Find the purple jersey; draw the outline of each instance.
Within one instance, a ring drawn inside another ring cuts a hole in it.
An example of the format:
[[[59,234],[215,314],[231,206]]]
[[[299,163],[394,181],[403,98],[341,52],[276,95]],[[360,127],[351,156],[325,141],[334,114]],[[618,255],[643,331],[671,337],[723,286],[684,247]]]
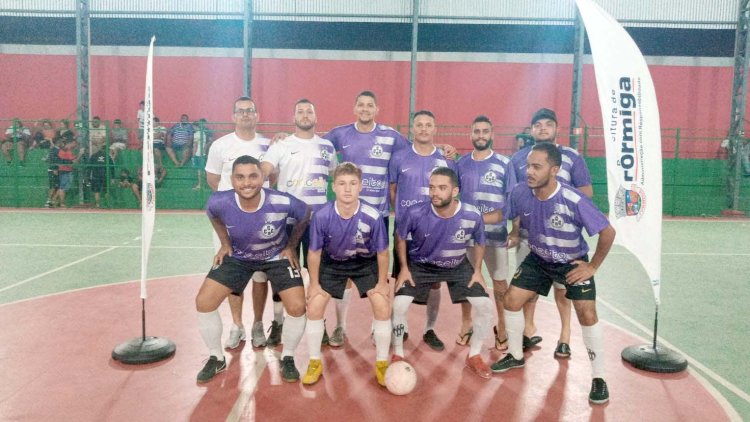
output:
[[[340,261],[348,260],[357,257],[372,257],[377,253],[388,249],[388,241],[383,220],[377,209],[361,201],[357,212],[350,218],[346,219],[340,216],[334,200],[325,205],[315,213],[311,221],[310,232],[310,245],[309,250],[314,251],[323,249],[333,260]]]
[[[407,252],[410,262],[426,263],[445,268],[456,268],[464,259],[470,242],[480,245],[485,245],[485,235],[483,221],[481,214],[476,207],[462,202],[458,202],[458,207],[455,214],[448,218],[439,217],[430,202],[423,202],[407,209],[403,218],[396,227],[399,236],[403,239],[409,239]]]
[[[520,227],[527,230],[529,235],[528,241],[530,250],[547,262],[567,263],[585,256],[590,250],[581,232],[584,227],[590,236],[598,233],[608,226],[609,222],[588,197],[576,189],[564,183],[558,183],[558,188],[551,197],[545,200],[539,200],[528,186],[518,185],[511,194],[509,218],[520,217]]]
[[[590,185],[592,184],[591,175],[585,162],[579,153],[575,149],[557,144],[562,156],[562,164],[557,175],[558,180],[577,188]],[[526,172],[527,164],[527,158],[531,151],[533,146],[527,146],[513,154],[511,158],[512,165],[515,171],[517,183],[527,185],[527,176]]]
[[[461,198],[463,202],[473,205],[483,214],[499,210],[503,211],[503,220],[498,224],[485,224],[485,230],[488,244],[496,247],[505,246],[507,239],[506,209],[509,193],[516,184],[515,173],[511,167],[509,158],[497,153],[493,153],[481,160],[474,159],[473,154],[464,155],[457,163],[457,172],[460,182]]]
[[[249,261],[261,261],[274,259],[287,245],[288,237],[286,230],[287,221],[288,217],[296,221],[303,220],[307,212],[307,205],[291,195],[263,187],[261,191],[261,201],[258,209],[253,212],[244,211],[239,207],[237,198],[234,190],[214,192],[209,198],[207,205],[207,213],[209,218],[220,220],[226,226],[232,245],[232,252],[231,256],[237,259]]]
[[[382,216],[387,216],[389,211],[388,199],[389,195],[388,165],[393,153],[410,145],[409,141],[394,129],[384,125],[376,124],[371,132],[364,133],[359,131],[354,123],[347,125],[336,127],[323,137],[331,141],[336,149],[341,153],[342,161],[354,162],[362,171],[362,183],[363,189],[360,195],[361,199],[378,209]]]
[[[429,179],[433,170],[438,167],[448,167],[456,171],[455,161],[447,160],[437,148],[428,156],[423,156],[417,153],[413,146],[397,151],[393,156],[389,165],[389,182],[397,184],[395,203],[395,216],[397,222],[401,219],[408,208],[422,202],[430,202],[429,191]]]

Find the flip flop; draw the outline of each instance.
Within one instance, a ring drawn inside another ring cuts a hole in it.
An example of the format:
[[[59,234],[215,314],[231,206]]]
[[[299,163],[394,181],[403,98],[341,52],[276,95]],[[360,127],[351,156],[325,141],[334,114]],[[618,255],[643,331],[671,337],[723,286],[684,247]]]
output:
[[[523,350],[526,350],[530,348],[535,346],[542,341],[542,337],[540,336],[535,336],[529,337],[524,335],[523,338]]]

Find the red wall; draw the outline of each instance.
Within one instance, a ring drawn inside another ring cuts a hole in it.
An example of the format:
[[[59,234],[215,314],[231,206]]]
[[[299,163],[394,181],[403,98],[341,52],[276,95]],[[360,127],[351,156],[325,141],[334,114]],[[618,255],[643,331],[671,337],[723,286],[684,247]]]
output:
[[[570,107],[572,65],[565,64],[481,63],[465,62],[419,62],[417,107],[431,109],[441,125],[466,125],[478,114],[488,114],[498,126],[524,127],[535,109],[543,106],[556,109],[562,126],[567,126]],[[361,90],[370,89],[378,95],[381,108],[380,122],[394,125],[407,122],[409,98],[409,62],[391,61],[384,62],[276,59],[255,59],[253,63],[253,94],[258,104],[263,122],[291,122],[292,104],[303,96],[316,103],[320,130],[351,121],[354,96]],[[203,116],[210,121],[230,121],[232,101],[242,92],[242,58],[156,57],[154,61],[154,99],[156,114],[164,121],[176,121],[181,113],[188,113],[193,120]],[[0,98],[0,119],[74,118],[76,103],[76,65],[74,56],[1,54],[0,59],[0,80],[3,94]],[[712,135],[725,134],[729,121],[732,69],[728,67],[650,66],[659,99],[662,127],[710,129]],[[109,56],[91,56],[91,113],[106,119],[122,118],[126,124],[134,124],[136,108],[144,93],[145,57]],[[582,116],[590,127],[600,125],[601,120],[592,65],[586,65],[584,71]]]

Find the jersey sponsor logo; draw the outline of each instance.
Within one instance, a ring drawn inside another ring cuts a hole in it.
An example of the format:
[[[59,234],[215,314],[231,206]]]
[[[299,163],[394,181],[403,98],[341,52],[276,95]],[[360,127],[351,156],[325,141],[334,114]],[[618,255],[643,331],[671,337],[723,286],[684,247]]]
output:
[[[615,196],[614,207],[615,215],[617,219],[625,217],[635,217],[638,222],[642,217],[646,207],[646,195],[643,189],[634,184],[632,184],[630,190],[620,186]]]
[[[286,182],[286,187],[297,187],[302,186],[308,188],[316,188],[320,189],[323,188],[327,188],[327,182],[322,177],[315,179],[291,179]]]
[[[488,213],[495,211],[495,208],[491,206],[489,206],[485,204],[478,204],[477,207],[481,214],[485,214]]]
[[[422,202],[424,201],[417,199],[413,199],[415,200],[401,200],[400,202],[400,206],[403,207],[407,208]]]
[[[268,223],[262,226],[260,233],[261,237],[266,239],[274,237],[276,233],[276,229],[272,224]]]
[[[486,183],[491,184],[495,183],[498,179],[497,180],[497,175],[492,171],[488,171],[483,177],[483,179]]]
[[[558,229],[558,230],[562,228],[564,224],[564,219],[558,214],[553,214],[549,219],[549,224],[551,228]]]
[[[370,155],[373,158],[378,158],[382,156],[384,151],[383,150],[382,146],[378,144],[376,144],[371,148]]]
[[[383,189],[387,187],[387,181],[385,180],[381,180],[374,178],[363,178],[362,182],[362,186],[368,188],[379,189]]]

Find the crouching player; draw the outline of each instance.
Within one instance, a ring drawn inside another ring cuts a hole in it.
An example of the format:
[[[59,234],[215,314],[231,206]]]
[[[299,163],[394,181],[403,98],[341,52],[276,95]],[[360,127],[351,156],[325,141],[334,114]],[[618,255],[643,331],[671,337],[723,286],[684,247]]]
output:
[[[359,200],[359,196],[362,189],[362,171],[352,163],[346,162],[339,165],[333,173],[333,190],[337,198],[314,213],[310,227],[310,247],[308,253],[308,267],[310,278],[307,307],[309,319],[306,332],[310,358],[306,374],[303,379],[303,384],[312,384],[318,381],[323,371],[321,356],[321,342],[324,332],[324,310],[330,298],[342,299],[348,279],[353,280],[362,298],[369,297],[374,318],[373,327],[376,350],[375,372],[378,383],[384,385],[391,331],[389,293],[387,274],[389,264],[387,235],[382,217],[377,209]]]
[[[304,332],[306,322],[304,289],[296,253],[296,248],[309,220],[310,212],[306,204],[290,195],[262,187],[264,180],[258,160],[246,155],[236,159],[232,167],[231,179],[233,190],[219,191],[212,194],[207,203],[207,213],[213,227],[221,242],[221,247],[214,258],[213,266],[206,277],[196,297],[196,308],[198,313],[199,331],[210,353],[209,359],[197,376],[197,381],[201,383],[209,381],[218,373],[226,369],[221,343],[222,323],[217,307],[233,292],[243,292],[254,272],[258,271],[266,273],[271,281],[272,290],[280,296],[288,315],[282,336],[284,346],[282,351],[281,374],[284,380],[290,382],[298,381],[300,376],[295,366],[293,354]],[[287,217],[297,222],[289,237],[286,231]]]
[[[484,339],[492,324],[493,305],[485,290],[481,266],[484,255],[485,235],[482,213],[475,207],[455,199],[459,192],[458,177],[452,169],[444,167],[434,169],[429,179],[429,194],[432,202],[423,202],[409,208],[397,225],[397,251],[401,266],[396,283],[393,307],[394,360],[403,359],[403,330],[409,305],[413,302],[425,305],[431,288],[436,283],[446,281],[453,304],[469,300],[475,313],[473,320],[474,333],[470,340],[470,348],[465,365],[483,378],[491,378],[490,368],[483,360],[480,353]],[[473,239],[476,253],[472,262],[466,257],[467,246]],[[411,238],[407,252],[406,238]]]

